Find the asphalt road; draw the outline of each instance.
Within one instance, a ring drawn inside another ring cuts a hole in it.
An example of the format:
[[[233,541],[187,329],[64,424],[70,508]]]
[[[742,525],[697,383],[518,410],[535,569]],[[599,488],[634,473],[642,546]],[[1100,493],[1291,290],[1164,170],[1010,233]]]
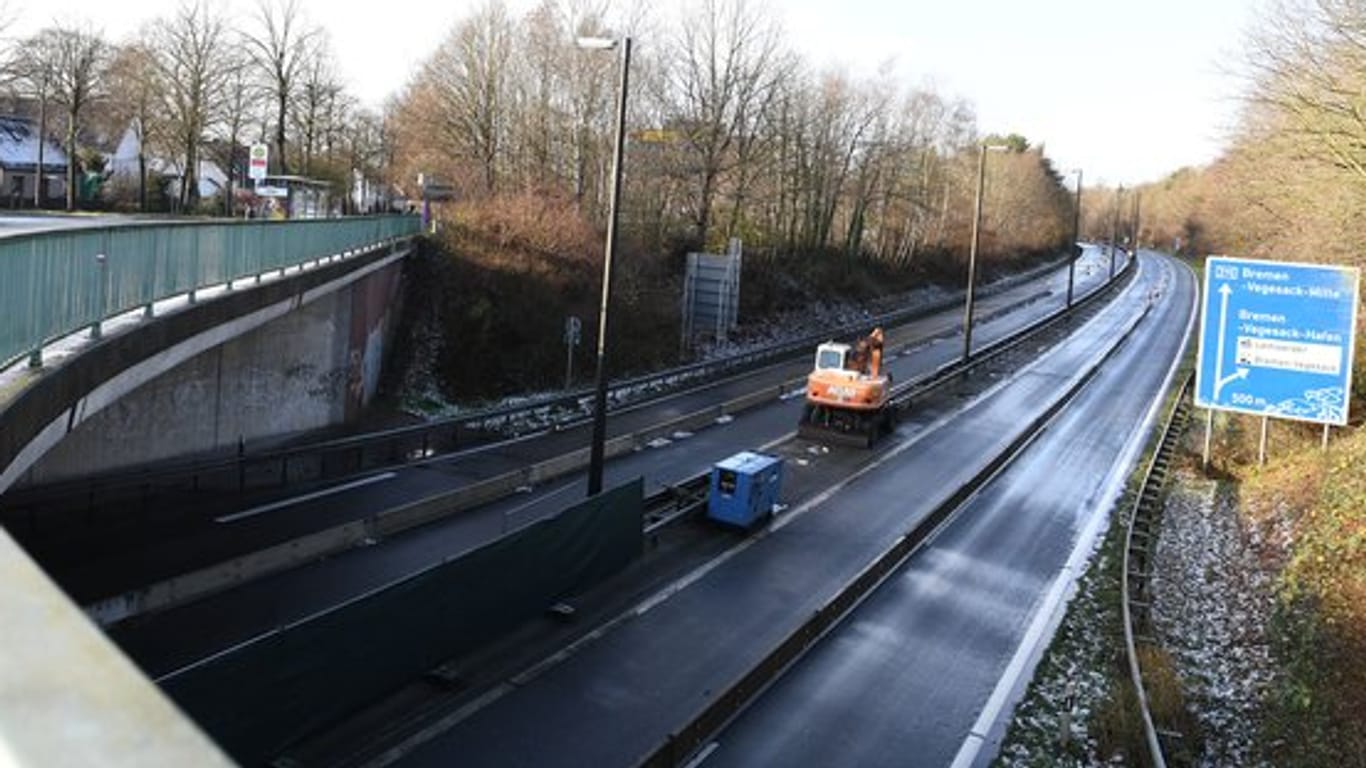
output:
[[[249,583],[242,587],[111,629],[110,634],[154,679],[277,627],[298,620],[476,547],[508,531],[555,513],[585,496],[585,480],[580,474],[380,543]],[[332,524],[358,518],[436,488],[452,486],[486,476],[499,461],[525,461],[523,449],[536,440],[520,442],[458,461],[438,462],[401,471],[392,478],[231,523],[206,526],[205,536],[229,536],[242,529]],[[792,433],[800,412],[800,397],[754,409],[727,424],[714,426],[660,448],[640,451],[607,463],[607,486],[643,475],[648,490],[677,482],[705,470],[715,461],[737,451],[774,443]],[[961,335],[946,336],[962,321],[957,312],[947,312],[913,323],[894,338],[939,338],[888,361],[897,381],[909,381],[961,355]],[[1019,304],[1015,312],[975,325],[974,337],[983,345],[1057,308],[1065,292],[1066,269],[1050,277],[1047,288],[1021,287],[1022,294],[995,298],[1004,305]],[[118,554],[135,568],[188,556],[162,541]],[[1105,277],[1097,250],[1092,250],[1078,270],[1079,291],[1093,287]],[[664,408],[682,413],[718,398],[712,392],[695,404],[663,403]],[[917,427],[915,415],[901,430],[907,434]],[[978,306],[983,317],[993,314],[990,303]],[[87,580],[98,573],[95,562],[86,569]],[[566,449],[582,447],[582,435]],[[1021,297],[1040,297],[1021,305]],[[563,434],[544,438],[563,441]]]
[[[308,533],[366,517],[382,509],[468,484],[582,448],[588,442],[588,426],[583,426],[482,447],[419,465],[400,467],[359,487],[340,482],[341,493],[328,493],[329,488],[239,496],[221,493],[186,498],[173,512],[115,508],[100,510],[101,517],[118,517],[112,524],[83,529],[50,525],[30,535],[21,526],[13,532],[76,601],[87,603],[239,556]],[[611,415],[608,435],[626,434],[804,374],[810,369],[804,359],[759,370],[702,390],[690,391]],[[1058,307],[1065,293],[1066,269],[1057,270],[1051,275],[982,300],[978,305],[976,339],[982,344]],[[956,357],[961,351],[956,340],[961,316],[952,309],[913,322],[890,333],[889,350],[912,344],[911,355],[888,362],[897,381],[906,381]],[[1079,262],[1078,291],[1095,286],[1103,276],[1097,248]],[[672,483],[682,476],[646,472],[647,482]],[[694,464],[693,474],[714,461],[714,454]],[[759,434],[760,442],[786,432]]]
[[[1000,725],[1017,682],[1027,680],[1032,654],[1063,592],[1078,575],[1074,553],[1089,553],[1097,531],[1102,531],[1135,449],[1133,437],[1165,384],[1170,362],[1178,358],[1193,311],[1194,281],[1189,269],[1150,254],[1143,269],[1167,275],[1170,288],[1145,324],[1147,331],[1126,346],[1065,412],[1006,471],[968,503],[939,535],[718,737],[705,766],[785,765],[948,766],[962,750],[964,765],[993,756]],[[831,505],[859,504],[863,495],[852,488]],[[1004,696],[982,715],[997,690]]]
[[[529,680],[504,687],[440,735],[408,755],[404,765],[605,766],[633,764],[725,690],[834,594],[837,589],[962,485],[1030,419],[1045,411],[1060,391],[1076,380],[1134,320],[1164,270],[1148,268],[1125,294],[1073,337],[1041,355],[1029,366],[959,408],[947,407],[899,430],[898,440],[862,466],[775,520],[771,527],[638,606],[624,623]],[[971,583],[989,589],[958,595],[952,582],[927,578],[914,587],[943,599],[968,617],[956,625],[931,612],[922,616],[924,631],[953,653],[949,668],[984,668],[988,692],[995,677],[995,648],[1011,657],[1012,640],[990,616],[1027,609],[1030,580],[985,560],[964,563]],[[779,709],[773,717],[793,724],[770,732],[756,729],[753,744],[775,744],[781,754],[738,752],[736,762],[751,765],[859,765],[858,755],[815,745],[819,738],[788,746],[781,744],[807,724],[800,713]],[[993,532],[987,519],[964,536],[1005,542],[1017,550],[1045,549],[1048,537],[1018,540]],[[861,663],[915,642],[894,632],[869,634],[871,649],[858,658]],[[1025,496],[1058,482],[1088,480],[1034,465]],[[968,698],[930,719],[964,720],[960,740],[980,709]],[[796,695],[816,700],[842,685],[843,672],[838,669]],[[856,693],[841,709],[845,729],[864,711]],[[968,688],[951,675],[927,679],[929,689]],[[920,748],[901,751],[894,764],[919,764]],[[1106,431],[1125,433],[1134,425],[1116,422],[1101,425]],[[882,728],[898,728],[896,709],[880,720]],[[862,686],[894,688],[872,675],[862,678]],[[822,738],[835,743],[849,741],[832,727]],[[1139,326],[1150,333],[1157,324]]]

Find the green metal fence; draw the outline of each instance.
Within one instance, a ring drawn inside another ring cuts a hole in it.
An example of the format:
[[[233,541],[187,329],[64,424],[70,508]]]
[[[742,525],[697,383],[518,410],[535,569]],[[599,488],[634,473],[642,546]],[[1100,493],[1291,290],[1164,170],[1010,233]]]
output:
[[[419,233],[421,220],[412,216],[374,216],[292,221],[252,221],[164,223],[140,223],[26,234],[0,239],[0,369],[40,349],[44,344],[114,315],[194,290],[369,247]]]

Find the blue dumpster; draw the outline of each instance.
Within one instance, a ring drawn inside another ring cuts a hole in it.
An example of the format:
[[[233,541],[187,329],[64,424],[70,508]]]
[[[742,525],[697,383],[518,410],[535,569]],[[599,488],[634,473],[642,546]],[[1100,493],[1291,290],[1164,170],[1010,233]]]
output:
[[[747,451],[733,455],[714,465],[711,474],[708,515],[711,519],[725,524],[750,529],[767,518],[778,500],[782,474],[782,460],[777,457]]]

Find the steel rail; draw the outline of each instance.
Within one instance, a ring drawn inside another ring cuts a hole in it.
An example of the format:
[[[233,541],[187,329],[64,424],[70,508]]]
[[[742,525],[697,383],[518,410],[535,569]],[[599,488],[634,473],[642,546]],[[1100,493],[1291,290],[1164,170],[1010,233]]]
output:
[[[1151,636],[1150,632],[1140,632],[1137,625],[1141,621],[1145,630],[1151,629],[1150,554],[1148,545],[1154,541],[1151,527],[1160,513],[1160,500],[1169,461],[1189,413],[1186,405],[1193,382],[1193,374],[1187,374],[1165,422],[1160,438],[1126,522],[1124,554],[1121,569],[1121,603],[1127,661],[1140,712],[1151,764],[1156,768],[1166,768],[1166,762],[1159,734],[1153,719],[1138,657],[1136,638]],[[1136,541],[1135,534],[1143,540],[1142,544]]]

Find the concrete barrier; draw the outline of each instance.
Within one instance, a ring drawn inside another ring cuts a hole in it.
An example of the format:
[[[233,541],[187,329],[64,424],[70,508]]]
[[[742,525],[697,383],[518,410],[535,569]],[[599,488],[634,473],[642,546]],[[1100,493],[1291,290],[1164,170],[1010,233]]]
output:
[[[383,538],[443,519],[458,512],[496,500],[512,493],[518,488],[529,483],[530,468],[521,468],[450,491],[437,493],[419,500],[378,512],[369,518],[372,529],[377,538]]]
[[[365,544],[372,539],[368,520],[359,520],[312,533],[239,557],[178,576],[86,606],[86,614],[101,625],[108,625],[136,615],[162,610],[203,598],[247,581],[296,567],[301,564]]]

